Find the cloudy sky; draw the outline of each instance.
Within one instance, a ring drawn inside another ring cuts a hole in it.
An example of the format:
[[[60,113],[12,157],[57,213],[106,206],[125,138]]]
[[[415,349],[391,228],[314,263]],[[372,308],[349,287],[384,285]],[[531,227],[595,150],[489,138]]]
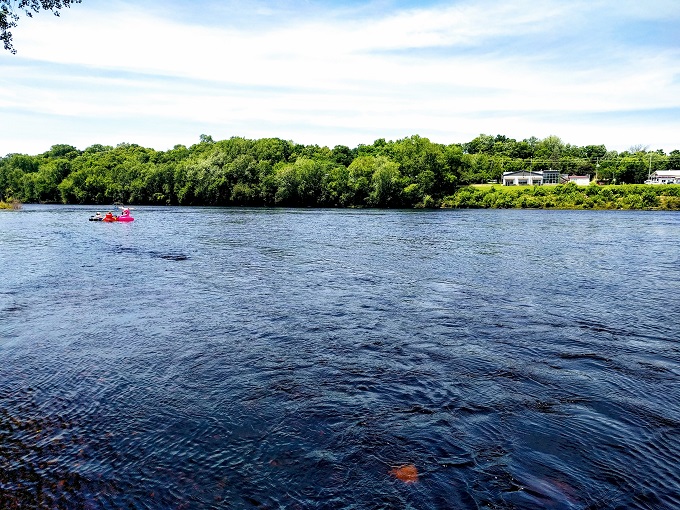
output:
[[[0,51],[0,156],[11,152],[40,153],[60,142],[83,149],[95,143],[114,145],[125,141],[165,151],[177,144],[192,145],[205,133],[216,139],[277,137],[305,144],[346,145],[370,144],[377,138],[396,139],[416,134],[441,143],[467,142],[481,133],[517,138],[556,136],[575,145],[602,144],[618,152],[637,145],[669,151],[680,146],[680,0],[543,0],[412,1],[256,0],[248,2],[225,0],[160,1],[84,0],[56,17],[46,13],[20,20],[13,32],[17,55]]]

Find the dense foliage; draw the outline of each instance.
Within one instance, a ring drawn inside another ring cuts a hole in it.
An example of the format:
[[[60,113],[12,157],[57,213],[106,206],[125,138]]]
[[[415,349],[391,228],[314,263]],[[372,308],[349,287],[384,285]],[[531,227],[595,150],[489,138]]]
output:
[[[498,186],[492,191],[468,188],[471,184],[500,180],[503,170],[522,170],[558,169],[564,173],[588,174],[604,183],[640,183],[653,171],[680,167],[680,151],[676,150],[667,155],[661,151],[651,152],[638,148],[621,153],[609,151],[602,145],[579,147],[566,144],[554,136],[541,140],[534,138],[518,141],[502,136],[480,135],[469,143],[444,145],[416,135],[395,141],[377,140],[371,145],[325,147],[301,144],[274,138],[252,140],[238,137],[217,141],[203,134],[198,143],[188,148],[179,144],[169,151],[158,151],[133,144],[121,144],[115,147],[95,145],[81,151],[69,145],[56,145],[41,155],[10,154],[0,160],[0,200],[8,201],[95,204],[111,203],[180,205],[346,207],[471,207],[534,207],[539,197],[572,187],[557,187],[552,192],[549,186],[514,191],[517,197]],[[628,207],[627,202],[607,199],[608,188],[589,186],[584,203],[597,207]],[[538,207],[566,207],[571,201],[556,198]],[[641,199],[646,208],[666,202]],[[661,192],[646,185],[647,195]]]
[[[573,183],[551,186],[511,187],[497,186],[472,186],[461,188],[458,192],[442,201],[442,207],[453,208],[523,208],[546,209],[552,208],[563,209],[649,209],[680,210],[680,185],[660,185],[656,186],[635,184],[601,186],[593,183],[588,186],[579,186]]]

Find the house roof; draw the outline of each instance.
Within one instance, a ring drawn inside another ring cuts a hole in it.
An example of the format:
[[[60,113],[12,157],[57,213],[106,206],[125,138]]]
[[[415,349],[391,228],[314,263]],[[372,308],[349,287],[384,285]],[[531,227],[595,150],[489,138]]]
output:
[[[538,172],[526,171],[508,171],[503,173],[503,177],[518,176],[522,176],[522,177],[526,176],[543,177],[543,174]]]
[[[673,177],[677,178],[680,177],[680,170],[674,169],[670,170],[664,170],[656,171],[651,174],[652,177]]]

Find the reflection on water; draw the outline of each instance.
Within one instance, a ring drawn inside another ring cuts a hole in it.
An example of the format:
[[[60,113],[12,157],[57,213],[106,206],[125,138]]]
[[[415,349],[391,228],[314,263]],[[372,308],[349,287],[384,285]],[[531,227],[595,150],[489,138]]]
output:
[[[677,214],[573,211],[359,211],[137,208],[133,224],[88,223],[89,208],[30,206],[0,216],[0,508],[557,508],[680,508],[680,476],[675,455],[680,447],[680,308],[677,293],[680,271],[677,246],[680,218]]]

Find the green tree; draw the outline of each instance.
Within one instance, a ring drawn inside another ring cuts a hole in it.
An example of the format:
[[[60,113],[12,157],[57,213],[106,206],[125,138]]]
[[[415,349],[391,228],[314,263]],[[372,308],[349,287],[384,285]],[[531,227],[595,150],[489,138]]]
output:
[[[45,152],[41,156],[46,159],[56,159],[58,158],[63,159],[72,160],[81,155],[81,151],[70,145],[64,144],[58,144],[52,146],[49,151]]]
[[[70,173],[58,186],[59,193],[63,202],[81,204],[89,203],[102,204],[111,203],[120,199],[121,190],[119,185],[113,181],[110,175],[106,175],[99,172],[94,168],[85,168]]]
[[[348,187],[351,195],[350,204],[356,206],[363,206],[368,205],[368,198],[371,191],[371,183],[376,164],[376,157],[365,155],[355,158],[348,168]]]
[[[650,163],[654,156],[644,151],[640,150],[632,154],[625,152],[622,154],[614,174],[617,184],[628,183],[626,184],[641,183],[645,181],[650,173]]]
[[[399,168],[398,164],[383,156],[378,156],[374,161],[373,171],[368,201],[370,205],[378,207],[397,207],[402,205],[401,196],[404,183]]]
[[[536,159],[534,168],[537,170],[550,168],[557,169],[561,169],[560,160],[565,149],[565,145],[559,137],[551,135],[537,143],[534,153]]]
[[[493,136],[484,134],[481,134],[469,142],[463,144],[464,151],[468,154],[492,154],[494,149],[495,140]]]
[[[32,197],[25,197],[26,201],[37,202],[48,202],[55,203],[61,201],[61,196],[57,187],[70,172],[70,161],[66,159],[52,159],[41,165],[39,171],[31,174],[26,174],[24,177],[31,181]]]
[[[669,153],[668,162],[668,168],[671,169],[680,170],[680,150],[673,150]]]
[[[429,196],[438,199],[442,197],[446,189],[445,175],[451,170],[447,166],[448,161],[443,145],[434,143],[427,139],[414,134],[413,136],[399,140],[391,144],[389,152],[390,158],[399,164],[399,169],[404,179],[404,187],[414,184],[418,185],[418,194],[422,197]]]
[[[482,183],[492,179],[492,173],[494,162],[492,157],[483,153],[476,154],[467,154],[463,155],[462,160],[463,165],[461,175],[461,181],[463,184]]]
[[[290,162],[293,151],[294,144],[290,141],[286,141],[276,138],[263,138],[255,141],[252,148],[253,156],[259,161],[268,163],[272,166],[280,162]]]
[[[353,160],[355,156],[355,151],[346,146],[342,145],[337,145],[332,149],[331,157],[333,161],[346,167],[350,165]]]
[[[55,16],[59,16],[59,9],[66,8],[75,3],[80,3],[82,0],[0,0],[0,39],[3,43],[5,49],[16,55],[16,50],[12,43],[12,35],[11,30],[16,27],[21,13],[31,18],[34,13],[38,13],[41,9],[51,11]]]
[[[458,144],[454,144],[444,147],[443,149],[442,157],[444,166],[442,175],[439,184],[441,187],[441,193],[442,197],[455,192],[457,186],[460,181],[461,167],[462,169],[463,150],[462,146]]]
[[[323,195],[323,183],[326,167],[323,162],[318,161],[304,157],[300,157],[293,163],[284,163],[275,168],[275,181],[276,185],[275,202],[278,205],[307,207],[320,205],[319,201]]]
[[[39,158],[21,154],[11,154],[0,160],[0,199],[7,199],[14,198],[23,201],[29,201],[33,193],[33,178],[25,176],[35,173],[39,170]]]
[[[352,189],[349,184],[349,169],[341,164],[337,164],[330,167],[324,176],[323,187],[323,195],[321,203],[327,206],[337,206],[344,207],[353,205],[352,202],[353,194]]]
[[[230,203],[237,205],[254,205],[259,195],[259,173],[260,167],[254,157],[250,154],[242,154],[237,157],[225,167],[225,175],[230,191]]]

